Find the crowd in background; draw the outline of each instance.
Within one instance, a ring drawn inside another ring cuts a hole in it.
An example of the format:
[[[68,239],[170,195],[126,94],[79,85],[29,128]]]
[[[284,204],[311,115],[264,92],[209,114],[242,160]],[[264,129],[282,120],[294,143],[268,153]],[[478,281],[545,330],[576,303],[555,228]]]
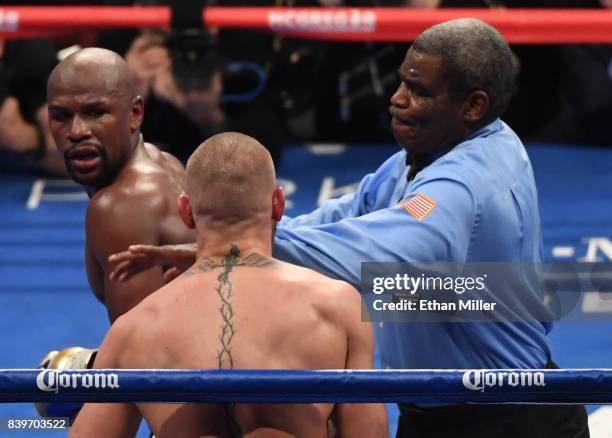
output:
[[[214,29],[174,32],[146,29],[73,34],[54,40],[0,40],[0,148],[18,156],[31,167],[57,175],[65,174],[63,159],[56,150],[48,131],[45,98],[47,77],[68,46],[101,46],[121,53],[131,67],[146,105],[143,133],[144,138],[184,160],[203,139],[215,133],[228,130],[243,132],[256,138],[270,150],[277,165],[281,160],[283,146],[288,143],[314,142],[389,143],[395,141],[388,127],[388,100],[398,84],[397,68],[405,52],[404,44],[326,42],[282,38],[268,33],[243,30]],[[516,45],[512,47],[520,71],[515,96],[504,118],[523,139],[529,141],[582,144],[612,145],[612,135],[607,126],[612,117],[612,45]],[[260,0],[249,2],[249,6],[342,6],[471,7],[586,7],[601,8],[612,7],[612,0],[561,0],[557,1],[507,0],[312,0],[297,1]],[[77,4],[114,5],[133,4],[127,0],[99,0]],[[240,6],[244,1],[219,0],[206,2],[211,5]],[[50,1],[16,1],[15,4],[56,4]],[[164,2],[140,1],[145,4],[159,4]]]

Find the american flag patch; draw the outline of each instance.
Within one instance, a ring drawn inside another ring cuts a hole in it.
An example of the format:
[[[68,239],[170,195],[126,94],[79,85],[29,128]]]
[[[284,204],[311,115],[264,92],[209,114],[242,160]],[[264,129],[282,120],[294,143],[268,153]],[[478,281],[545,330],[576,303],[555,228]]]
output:
[[[400,207],[420,221],[421,221],[432,211],[436,204],[436,202],[426,196],[421,194],[417,194],[409,199],[409,200],[400,204],[399,207]]]

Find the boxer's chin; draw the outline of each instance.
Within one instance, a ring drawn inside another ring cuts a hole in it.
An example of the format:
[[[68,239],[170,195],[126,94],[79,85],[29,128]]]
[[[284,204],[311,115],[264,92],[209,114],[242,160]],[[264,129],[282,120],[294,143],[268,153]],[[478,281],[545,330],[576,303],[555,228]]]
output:
[[[71,167],[72,166],[67,166],[67,169],[72,179],[79,184],[86,186],[95,187],[103,186],[106,182],[110,180],[109,174],[110,174],[109,170],[104,167],[106,166],[100,166],[93,169],[89,169],[85,170]]]

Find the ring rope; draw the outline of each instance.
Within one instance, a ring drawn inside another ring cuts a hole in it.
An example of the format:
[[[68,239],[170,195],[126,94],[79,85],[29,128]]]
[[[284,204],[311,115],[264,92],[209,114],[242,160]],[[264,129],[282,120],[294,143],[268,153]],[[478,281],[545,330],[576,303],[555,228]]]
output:
[[[612,9],[458,9],[362,8],[327,8],[315,7],[305,8],[263,7],[206,7],[202,13],[202,24],[208,27],[257,29],[270,31],[289,36],[313,39],[350,41],[376,41],[399,42],[412,41],[421,32],[432,25],[455,18],[468,17],[480,18],[498,29],[510,43],[556,44],[567,43],[612,43]],[[59,32],[140,27],[170,27],[172,11],[170,7],[145,7],[139,6],[117,7],[70,7],[66,6],[48,7],[21,7],[1,6],[0,11],[0,38],[20,38],[58,35]]]
[[[599,403],[612,403],[612,369],[522,370],[251,370],[76,370],[0,369],[0,402],[221,402],[266,403],[308,403],[317,402],[340,403],[373,402],[428,403],[544,403],[548,404]]]

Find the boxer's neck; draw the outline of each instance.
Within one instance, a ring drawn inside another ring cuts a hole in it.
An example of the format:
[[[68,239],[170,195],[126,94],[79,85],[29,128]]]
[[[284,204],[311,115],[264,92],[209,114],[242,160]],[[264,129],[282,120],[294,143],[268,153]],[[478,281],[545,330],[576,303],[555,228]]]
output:
[[[244,258],[251,254],[255,253],[264,256],[271,257],[272,251],[272,231],[268,221],[268,227],[264,226],[257,221],[253,220],[234,223],[214,224],[209,222],[204,226],[199,223],[196,230],[204,230],[197,233],[196,243],[197,247],[197,259],[208,258],[215,260],[225,257],[232,246],[236,246],[240,252],[240,258]]]

